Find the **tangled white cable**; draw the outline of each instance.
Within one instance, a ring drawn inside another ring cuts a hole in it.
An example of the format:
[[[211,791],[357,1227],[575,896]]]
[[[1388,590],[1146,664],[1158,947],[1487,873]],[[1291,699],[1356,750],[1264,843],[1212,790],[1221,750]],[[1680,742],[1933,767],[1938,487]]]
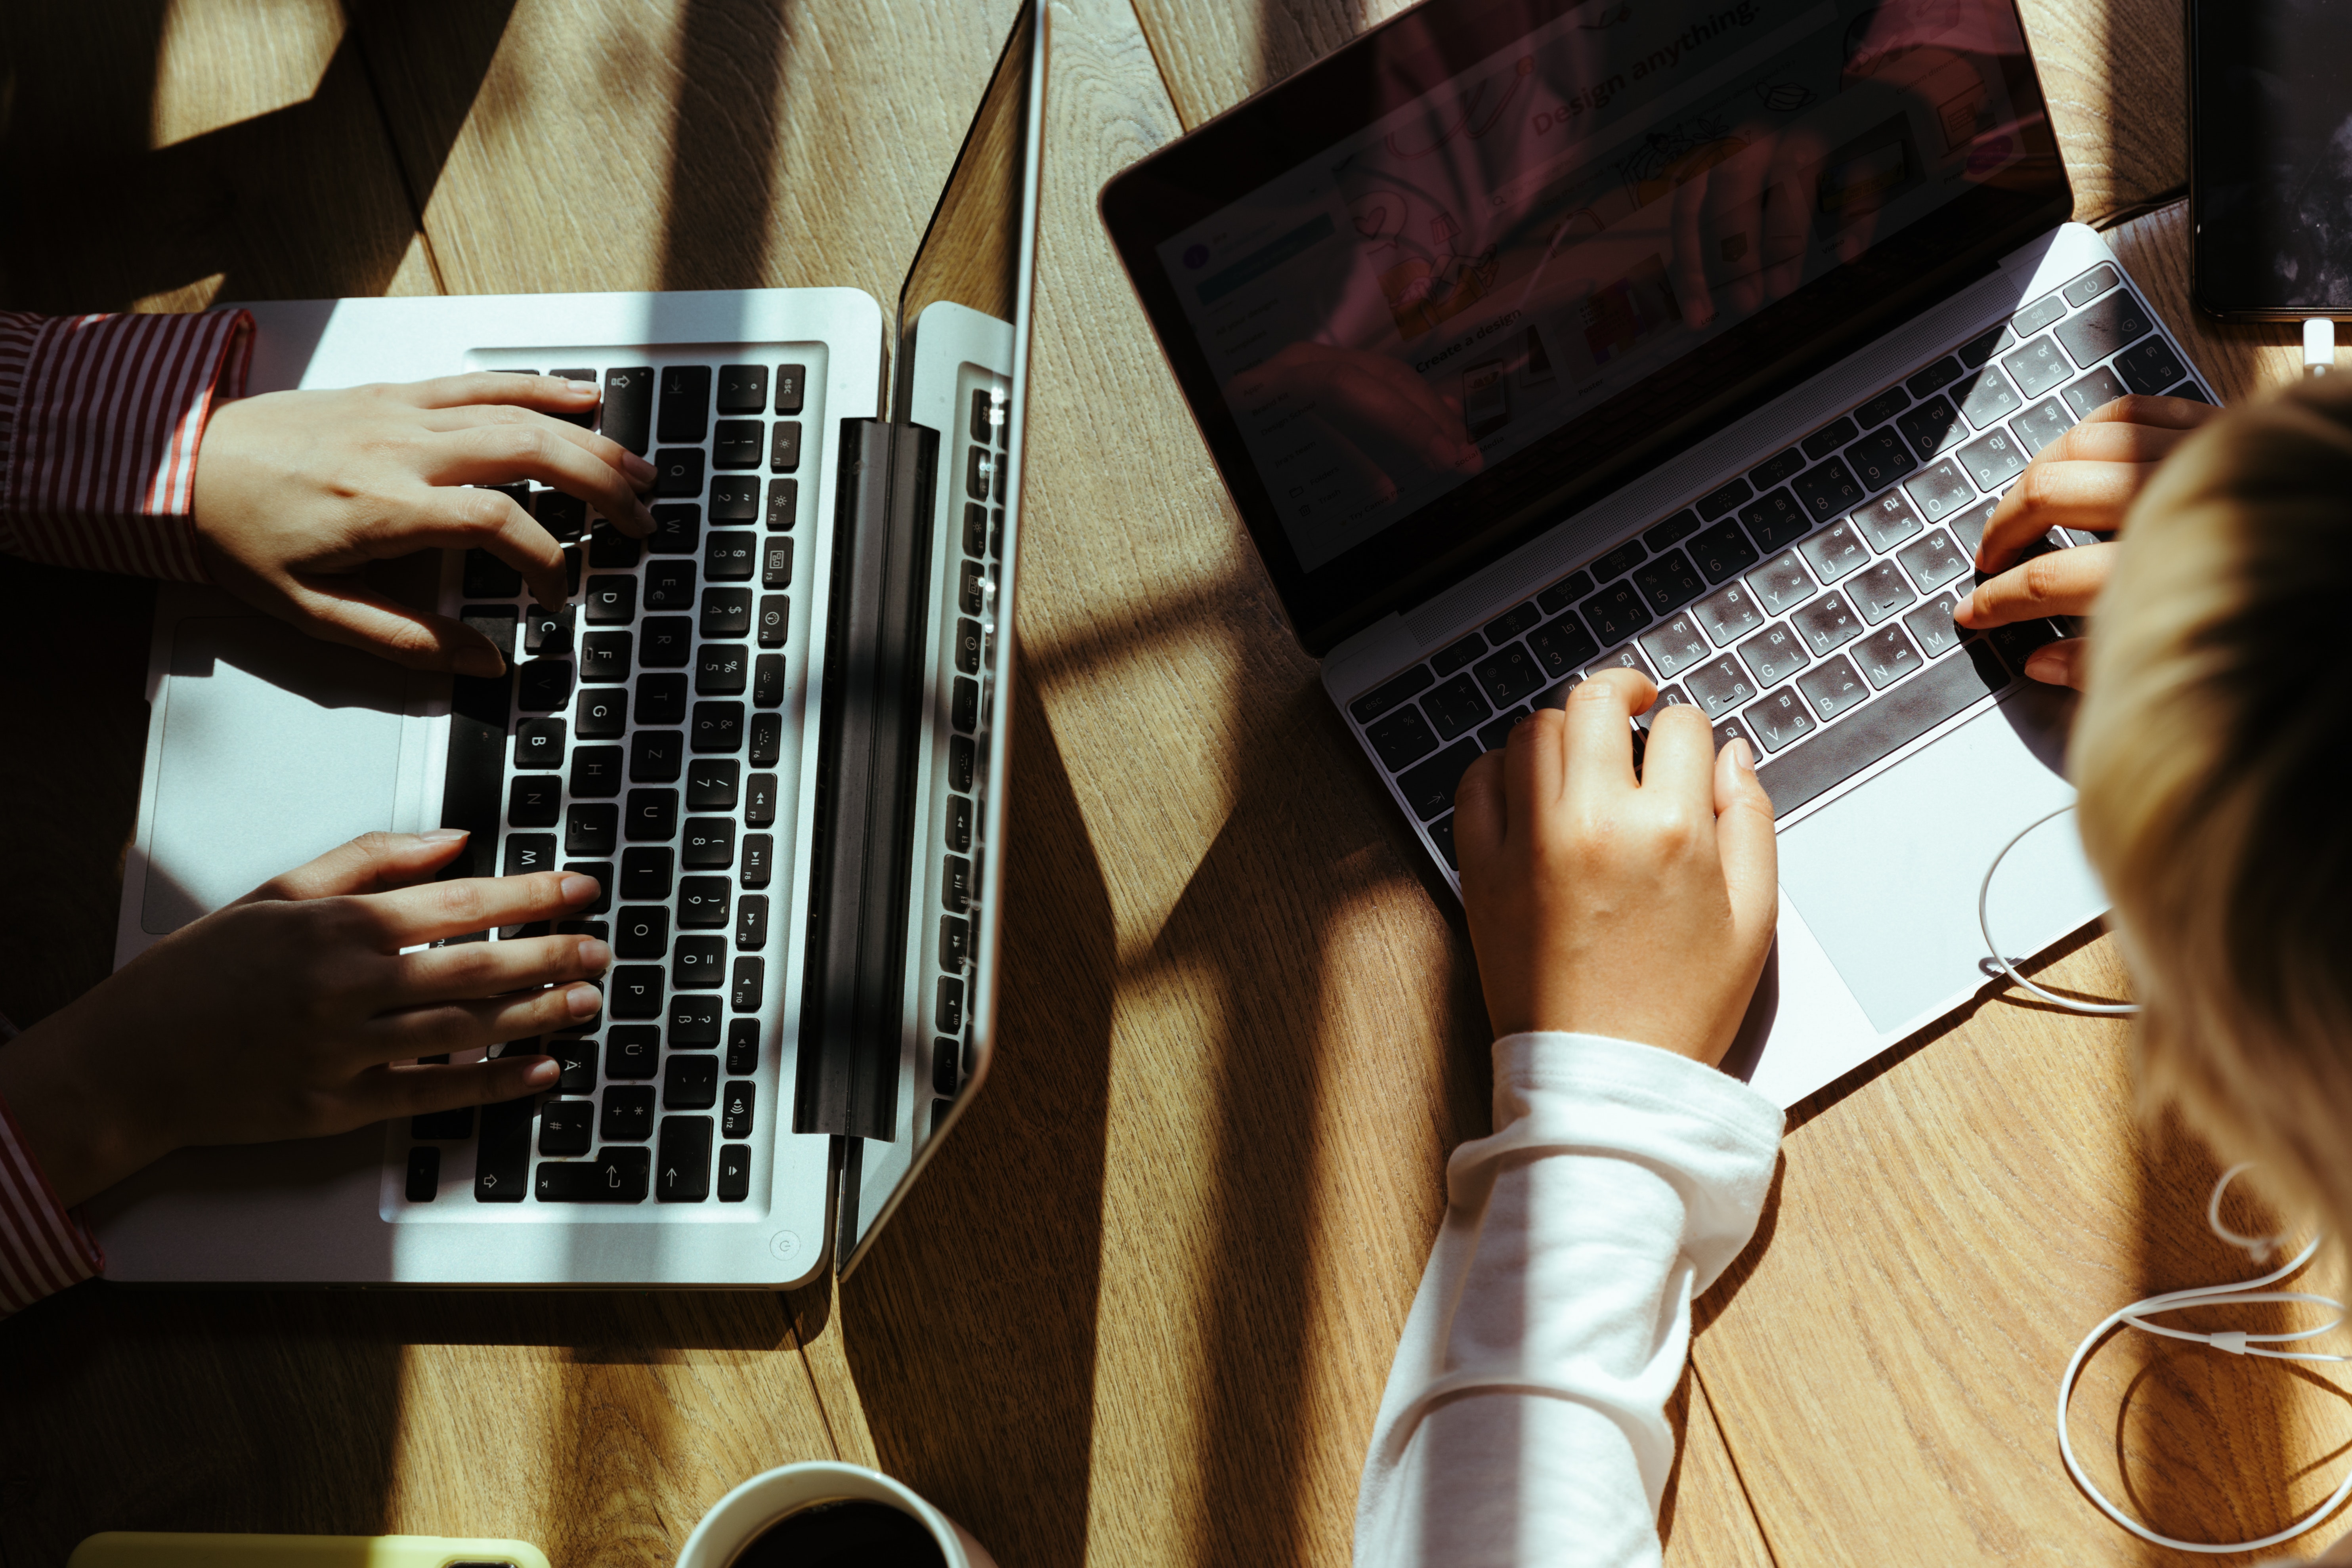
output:
[[[2312,1293],[2268,1289],[2302,1269],[2317,1251],[2325,1237],[2315,1237],[2284,1266],[2265,1276],[2232,1284],[2182,1289],[2139,1300],[2111,1314],[2084,1339],[2069,1363],[2057,1393],[2056,1428],[2063,1461],[2071,1476],[2090,1500],[2115,1522],[2150,1543],[2190,1553],[2222,1554],[2264,1549],[2283,1543],[2310,1531],[2352,1497],[2352,1472],[2326,1501],[2286,1529],[2258,1540],[2223,1544],[2191,1542],[2162,1535],[2126,1515],[2092,1483],[2077,1461],[2065,1418],[2071,1394],[2084,1362],[2107,1334],[2123,1324],[2165,1338],[2207,1343],[2230,1353],[2287,1361],[2343,1363],[2352,1356],[2269,1347],[2308,1341],[2343,1325],[2347,1309],[2337,1300]],[[2334,1309],[2337,1316],[2315,1328],[2281,1333],[2197,1332],[2147,1321],[2152,1315],[2194,1308],[2269,1302],[2300,1302]],[[2252,1165],[2242,1163],[2223,1172],[2209,1203],[2208,1226],[2222,1239],[2247,1251],[2258,1268],[2281,1248],[2287,1237],[2248,1237],[2230,1230],[2221,1220],[2221,1200],[2230,1183]]]
[[[1990,933],[1988,910],[1990,892],[1995,874],[2009,853],[2033,830],[2074,809],[2071,802],[2032,821],[2009,840],[1994,857],[1980,884],[1979,905],[1979,930],[1995,962],[2007,977],[2039,998],[2070,1011],[2091,1016],[2132,1016],[2141,1011],[2136,1004],[2105,1004],[2082,1002],[2063,997],[2044,989],[2020,973]]]

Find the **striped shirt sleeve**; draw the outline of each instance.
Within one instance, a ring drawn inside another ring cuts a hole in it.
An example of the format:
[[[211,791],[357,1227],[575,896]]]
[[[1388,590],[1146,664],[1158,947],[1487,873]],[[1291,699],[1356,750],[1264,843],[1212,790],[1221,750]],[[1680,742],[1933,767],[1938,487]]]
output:
[[[193,484],[197,445],[215,401],[241,395],[252,340],[252,319],[243,310],[187,314],[124,314],[52,318],[0,311],[0,550],[52,564],[204,582],[193,523]]]
[[[12,1111],[0,1100],[0,1317],[14,1313],[48,1295],[102,1272],[105,1258],[93,1235],[74,1213],[66,1209],[26,1146]],[[18,1032],[5,1016],[0,1016],[0,1045]]]

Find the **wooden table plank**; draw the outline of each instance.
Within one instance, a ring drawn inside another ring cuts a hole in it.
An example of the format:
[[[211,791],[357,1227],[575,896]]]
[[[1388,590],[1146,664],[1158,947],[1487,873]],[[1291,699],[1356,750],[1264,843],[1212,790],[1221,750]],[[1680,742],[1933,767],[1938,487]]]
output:
[[[2021,0],[2021,7],[2083,221],[2095,223],[2186,185],[2184,53],[2179,6],[2172,0]],[[1319,58],[1358,33],[1408,8],[1407,0],[1135,0],[1182,123],[1191,128]]]

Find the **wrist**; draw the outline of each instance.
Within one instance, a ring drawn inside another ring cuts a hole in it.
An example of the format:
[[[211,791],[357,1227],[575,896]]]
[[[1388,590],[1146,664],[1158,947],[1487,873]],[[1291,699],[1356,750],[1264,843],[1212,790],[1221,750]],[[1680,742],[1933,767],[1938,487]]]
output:
[[[174,1142],[162,1118],[149,1114],[121,1079],[109,1082],[104,1074],[105,1041],[85,1027],[85,998],[23,1033],[0,1050],[0,1100],[6,1103],[24,1143],[64,1205],[71,1208],[168,1152]]]

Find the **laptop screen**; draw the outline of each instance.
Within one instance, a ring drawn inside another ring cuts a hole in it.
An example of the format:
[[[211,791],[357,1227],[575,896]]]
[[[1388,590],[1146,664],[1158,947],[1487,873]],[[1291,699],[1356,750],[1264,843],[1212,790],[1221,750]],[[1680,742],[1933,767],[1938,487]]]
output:
[[[1484,5],[1431,4],[1398,19],[1121,177],[1104,197],[1114,234],[1304,640],[1320,648],[1492,558],[1874,333],[1986,270],[2000,253],[2064,216],[2070,201],[2015,11],[2008,0],[1765,0],[1692,4],[1515,2]]]

